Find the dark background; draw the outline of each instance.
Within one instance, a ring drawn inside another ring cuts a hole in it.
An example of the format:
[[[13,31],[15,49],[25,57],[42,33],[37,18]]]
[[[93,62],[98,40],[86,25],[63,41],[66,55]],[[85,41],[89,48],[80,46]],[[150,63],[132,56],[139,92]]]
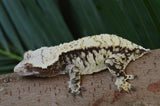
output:
[[[156,49],[160,47],[160,1],[158,0],[0,0],[0,74],[12,72],[14,67],[19,61],[23,59],[23,53],[28,50],[32,49],[33,50],[43,46],[52,46],[57,45],[61,43],[66,42],[86,36],[89,36],[103,33],[114,34],[120,36],[140,45],[144,46],[145,48]]]

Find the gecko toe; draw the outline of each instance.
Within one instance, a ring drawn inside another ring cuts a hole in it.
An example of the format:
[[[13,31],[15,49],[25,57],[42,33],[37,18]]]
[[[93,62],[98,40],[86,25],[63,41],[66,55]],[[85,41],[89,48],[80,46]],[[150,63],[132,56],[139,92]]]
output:
[[[125,89],[125,93],[128,94],[129,94],[129,89],[127,92]]]
[[[80,91],[78,92],[71,92],[72,97],[77,97],[75,96],[83,97],[81,92]]]
[[[82,91],[86,91],[85,87],[80,87],[81,92]]]
[[[121,92],[122,91],[122,87],[118,87],[118,91]]]
[[[68,88],[68,93],[71,93],[71,88]]]
[[[132,80],[136,78],[138,76],[134,75],[126,75],[125,81],[126,80]]]
[[[134,75],[134,79],[137,78],[137,75]]]
[[[82,97],[82,93],[81,92],[77,94],[79,97]]]
[[[71,97],[75,97],[76,95],[76,93],[74,92],[70,94],[73,96]]]
[[[130,86],[129,90],[134,91],[135,91],[135,87],[131,85],[131,88]]]
[[[82,97],[82,95],[81,91],[84,91],[86,89],[83,87],[78,88],[80,89],[75,89],[69,88],[68,91],[73,97],[77,96]]]

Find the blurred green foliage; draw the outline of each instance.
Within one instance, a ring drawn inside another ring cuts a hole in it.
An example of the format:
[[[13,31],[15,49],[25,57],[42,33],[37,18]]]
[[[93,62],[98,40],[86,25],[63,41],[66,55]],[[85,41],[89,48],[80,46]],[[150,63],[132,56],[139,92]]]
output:
[[[81,37],[104,33],[115,34],[123,37],[147,48],[155,49],[160,47],[160,13],[160,0],[97,0],[1,0],[0,3],[0,74],[12,72],[14,67],[19,61],[23,59],[23,53],[26,51],[31,49],[34,50],[42,46],[52,46],[57,45],[61,43],[70,41]]]

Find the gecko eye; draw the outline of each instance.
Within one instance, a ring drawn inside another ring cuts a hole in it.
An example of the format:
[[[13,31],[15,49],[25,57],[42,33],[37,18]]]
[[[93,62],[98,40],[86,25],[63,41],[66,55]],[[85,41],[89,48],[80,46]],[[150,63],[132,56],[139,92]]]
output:
[[[25,65],[26,69],[31,69],[33,65],[29,63],[26,63]]]

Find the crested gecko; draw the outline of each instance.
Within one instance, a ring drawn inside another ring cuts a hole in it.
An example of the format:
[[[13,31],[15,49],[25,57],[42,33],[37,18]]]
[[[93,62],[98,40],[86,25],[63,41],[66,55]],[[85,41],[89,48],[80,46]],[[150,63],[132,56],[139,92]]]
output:
[[[127,82],[127,80],[136,78],[135,77],[135,75],[127,75],[125,71],[126,66],[132,61],[133,61],[141,57],[145,54],[147,54],[150,50],[151,49],[146,49],[125,39],[122,38],[115,35],[103,34],[99,34],[101,35],[97,35],[85,37],[77,40],[72,41],[68,43],[61,44],[57,46],[49,47],[42,47],[39,49],[32,51],[30,50],[24,54],[24,58],[19,64],[15,66],[14,71],[16,73],[20,75],[21,76],[26,76],[49,77],[53,77],[62,74],[66,74],[69,76],[68,87],[69,91],[73,96],[77,95],[81,95],[81,91],[85,89],[84,88],[80,86],[80,81],[81,75],[91,74],[105,70],[108,70],[116,79],[115,84],[117,87],[119,91],[124,90],[128,92],[134,88],[131,84]]]

